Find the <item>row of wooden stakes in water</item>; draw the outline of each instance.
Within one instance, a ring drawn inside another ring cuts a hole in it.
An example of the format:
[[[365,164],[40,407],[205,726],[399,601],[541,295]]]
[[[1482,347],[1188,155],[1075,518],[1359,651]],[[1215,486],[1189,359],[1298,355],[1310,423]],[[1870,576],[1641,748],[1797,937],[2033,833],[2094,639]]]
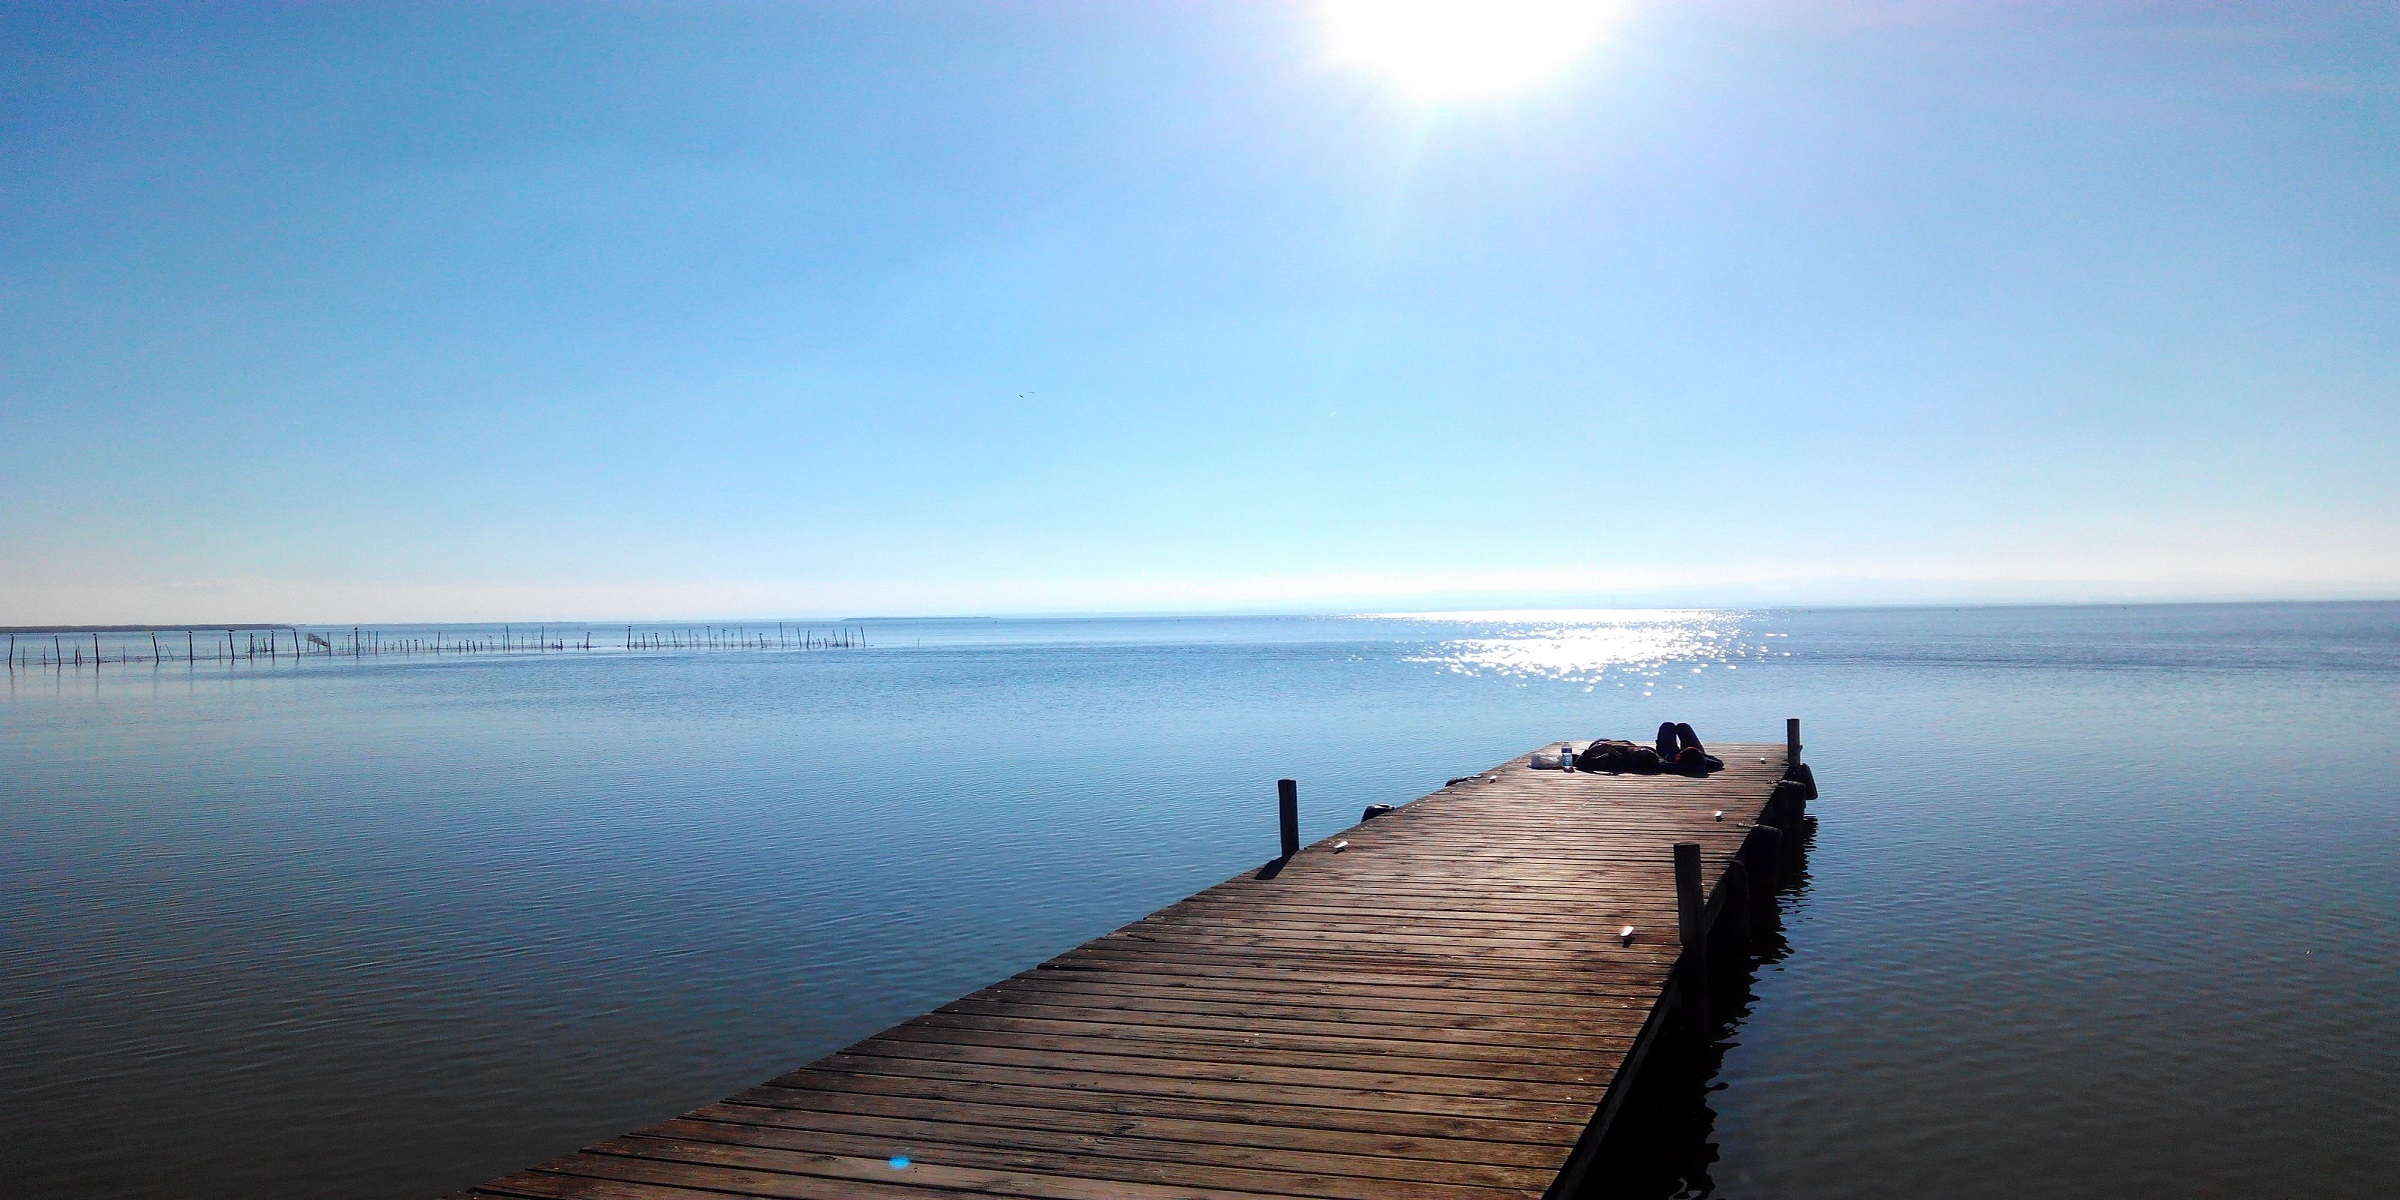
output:
[[[868,644],[864,628],[843,627],[827,630],[778,624],[772,634],[746,626],[639,630],[627,625],[621,644],[596,644],[591,630],[585,629],[571,640],[540,626],[532,637],[518,635],[506,625],[498,637],[464,638],[437,632],[433,637],[393,636],[357,627],[331,638],[295,629],[203,631],[183,630],[183,654],[176,654],[172,640],[161,642],[157,631],[149,633],[149,655],[139,654],[139,643],[105,652],[99,632],[89,634],[88,652],[84,636],[51,635],[47,647],[33,640],[20,650],[18,635],[9,635],[7,667],[97,667],[105,663],[221,662],[388,655],[691,650],[811,650],[863,648]]]

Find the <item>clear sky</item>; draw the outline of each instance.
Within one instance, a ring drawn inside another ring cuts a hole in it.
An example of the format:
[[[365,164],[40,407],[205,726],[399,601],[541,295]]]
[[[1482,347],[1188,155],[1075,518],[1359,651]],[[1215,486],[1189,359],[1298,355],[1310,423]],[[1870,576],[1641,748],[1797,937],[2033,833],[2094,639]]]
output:
[[[2400,10],[2390,5],[1635,3],[1574,31],[1490,44],[1470,29],[1390,50],[1311,3],[145,4],[0,4],[0,622],[496,619],[2400,594]]]

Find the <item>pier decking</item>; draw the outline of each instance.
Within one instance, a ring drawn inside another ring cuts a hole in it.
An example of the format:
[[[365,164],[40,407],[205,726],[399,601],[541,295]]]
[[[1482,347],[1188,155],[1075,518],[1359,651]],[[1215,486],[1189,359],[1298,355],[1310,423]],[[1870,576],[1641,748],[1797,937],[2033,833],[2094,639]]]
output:
[[[1681,940],[1674,843],[1697,843],[1708,918],[1742,904],[1743,880],[1773,837],[1748,828],[1796,816],[1790,795],[1771,801],[1786,770],[1786,745],[1714,745],[1727,769],[1704,779],[1534,771],[1521,757],[1216,886],[1054,959],[727,1100],[484,1185],[459,1196],[604,1200],[724,1200],[725,1196],[934,1200],[944,1194],[1082,1200],[1256,1200],[1260,1197],[1492,1200],[1562,1195],[1574,1186],[1676,991]],[[1688,875],[1682,920],[1696,915]]]

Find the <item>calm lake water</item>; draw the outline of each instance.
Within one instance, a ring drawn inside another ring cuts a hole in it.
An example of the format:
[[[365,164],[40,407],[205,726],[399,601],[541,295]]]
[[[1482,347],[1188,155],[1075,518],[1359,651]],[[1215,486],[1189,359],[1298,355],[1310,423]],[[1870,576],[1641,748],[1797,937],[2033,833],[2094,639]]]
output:
[[[1275,778],[1299,778],[1307,838],[1551,739],[1642,735],[1674,717],[1712,740],[1780,741],[1783,717],[1802,716],[1823,792],[1807,887],[1788,901],[1788,952],[1761,970],[1697,1118],[1699,1154],[1648,1193],[1752,1197],[2391,1196],[2400,1165],[2400,604],[2351,604],[870,623],[864,650],[647,651],[15,669],[0,700],[0,1077],[8,1194],[51,1197],[429,1197],[718,1098],[1070,947],[1271,856]]]

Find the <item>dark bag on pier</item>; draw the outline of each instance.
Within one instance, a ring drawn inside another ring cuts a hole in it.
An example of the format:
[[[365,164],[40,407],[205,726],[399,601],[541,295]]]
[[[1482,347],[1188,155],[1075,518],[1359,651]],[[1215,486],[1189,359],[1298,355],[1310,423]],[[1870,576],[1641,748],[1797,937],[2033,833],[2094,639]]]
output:
[[[1575,768],[1580,771],[1610,772],[1623,770],[1624,756],[1634,748],[1630,741],[1606,740],[1594,740],[1575,756]]]
[[[1576,767],[1580,771],[1654,773],[1661,769],[1662,761],[1654,749],[1628,741],[1614,740],[1595,740],[1576,756]]]

